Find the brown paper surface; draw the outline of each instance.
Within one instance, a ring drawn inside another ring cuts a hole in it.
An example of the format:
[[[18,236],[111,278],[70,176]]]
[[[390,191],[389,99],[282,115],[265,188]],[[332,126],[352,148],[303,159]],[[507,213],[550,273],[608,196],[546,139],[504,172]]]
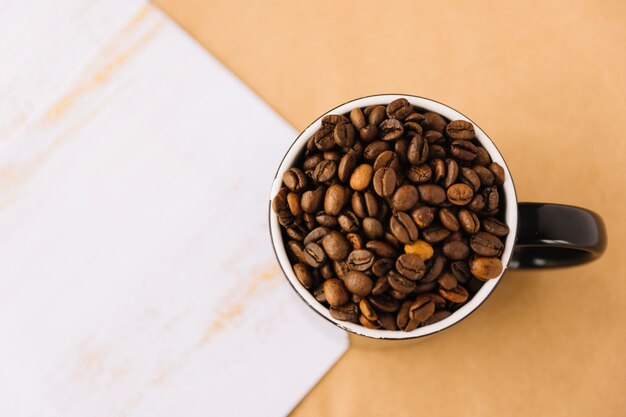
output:
[[[350,2],[158,0],[159,5],[299,130],[334,105],[368,94],[397,92],[425,96],[448,104],[472,118],[495,141],[511,168],[520,201],[549,201],[584,206],[602,214],[609,232],[609,248],[603,259],[582,267],[548,271],[509,271],[493,295],[476,313],[454,328],[425,340],[404,345],[365,343],[353,340],[353,347],[296,409],[294,416],[387,416],[626,416],[626,132],[626,1],[479,2],[367,1]]]

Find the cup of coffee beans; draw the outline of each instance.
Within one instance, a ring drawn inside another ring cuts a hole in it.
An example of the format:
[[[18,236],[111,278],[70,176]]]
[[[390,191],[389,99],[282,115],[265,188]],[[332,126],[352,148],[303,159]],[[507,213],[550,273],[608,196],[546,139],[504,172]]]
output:
[[[322,115],[300,134],[282,161],[273,184],[270,201],[270,234],[279,263],[291,285],[311,308],[340,328],[360,335],[381,339],[402,339],[426,336],[454,325],[480,306],[496,287],[507,268],[557,267],[583,263],[600,257],[607,243],[603,222],[597,214],[577,207],[539,203],[518,203],[510,173],[502,156],[490,138],[471,120],[448,106],[425,98],[407,95],[377,95],[350,101]]]

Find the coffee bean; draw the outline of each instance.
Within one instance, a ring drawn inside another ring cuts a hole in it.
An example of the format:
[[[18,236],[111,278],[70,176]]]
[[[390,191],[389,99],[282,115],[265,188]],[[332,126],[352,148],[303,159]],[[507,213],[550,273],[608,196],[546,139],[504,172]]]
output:
[[[420,135],[415,135],[411,140],[408,146],[407,153],[407,158],[410,163],[414,165],[419,165],[424,163],[428,157],[429,153],[429,146],[427,141]]]
[[[385,274],[385,276],[381,276],[377,278],[375,282],[372,290],[372,294],[375,295],[381,295],[385,293],[389,290],[390,287]]]
[[[473,163],[479,166],[487,166],[491,163],[491,159],[488,152],[485,148],[481,146],[477,146],[477,155]]]
[[[472,169],[478,176],[480,180],[481,185],[484,186],[492,186],[494,182],[494,176],[492,172],[487,168],[483,166],[477,165],[475,165]]]
[[[393,234],[389,232],[385,232],[384,236],[384,240],[396,249],[399,250],[402,245],[402,244]]]
[[[445,161],[446,167],[446,173],[442,184],[445,189],[449,187],[456,182],[459,173],[459,169],[458,165],[456,161],[452,159],[448,159]]]
[[[322,248],[316,243],[313,242],[306,245],[303,252],[305,262],[310,266],[316,268],[320,267],[326,260],[326,254]]]
[[[356,166],[357,160],[355,152],[348,152],[342,156],[337,169],[337,175],[341,182],[348,182]]]
[[[295,225],[286,229],[286,233],[290,238],[302,242],[307,233],[306,229],[300,225]]]
[[[302,215],[302,211],[300,203],[300,198],[298,194],[294,192],[290,192],[287,196],[287,201],[289,209],[291,213],[294,217],[298,217]]]
[[[444,298],[449,301],[453,303],[464,303],[469,298],[469,294],[465,288],[460,285],[458,285],[453,288],[449,290],[442,288],[439,289],[439,294]]]
[[[391,119],[396,119],[403,120],[413,112],[412,105],[404,98],[399,98],[389,103],[386,109],[387,116]]]
[[[425,123],[425,119],[424,115],[419,113],[420,112],[413,111],[405,118],[405,122],[413,122],[417,123],[421,125]]]
[[[380,168],[374,173],[373,182],[373,186],[375,191],[379,196],[384,197],[390,197],[393,193],[395,189],[396,183],[396,174],[394,170],[390,168]]]
[[[439,205],[446,201],[446,191],[441,187],[437,185],[431,184],[423,184],[418,186],[418,190],[420,201],[429,204],[435,205]]]
[[[359,318],[359,323],[364,327],[371,329],[377,329],[381,327],[379,323],[376,321],[371,321],[367,319],[364,315],[360,315]]]
[[[423,132],[423,128],[422,127],[419,123],[410,121],[408,122],[405,121],[404,125],[404,134],[407,138],[411,139],[416,136],[421,136]]]
[[[433,282],[426,282],[420,283],[416,286],[415,293],[418,294],[423,294],[427,293],[431,291],[437,287],[437,282],[435,281],[431,281]]]
[[[407,158],[408,140],[407,140],[403,138],[400,138],[395,141],[394,146],[394,150],[398,157],[400,164],[404,166],[405,165],[407,164]]]
[[[488,218],[483,221],[482,226],[483,230],[490,233],[495,236],[502,237],[506,236],[509,232],[509,228],[506,224],[495,218]]]
[[[332,149],[335,145],[333,134],[333,128],[329,127],[323,127],[315,133],[312,137],[312,141],[316,149],[321,150],[319,151],[324,151]]]
[[[415,206],[419,199],[417,188],[415,186],[406,184],[400,187],[396,190],[392,197],[391,202],[393,208],[398,211],[406,211],[411,209]]]
[[[453,204],[462,206],[468,204],[472,200],[474,193],[471,187],[465,184],[455,184],[448,188],[447,193],[448,200]]]
[[[432,258],[427,267],[427,271],[421,281],[421,282],[426,283],[431,282],[435,280],[439,277],[442,272],[445,265],[445,261],[442,256],[439,256]]]
[[[385,275],[392,269],[394,265],[394,261],[390,258],[382,258],[375,261],[371,268],[372,272],[375,276],[380,277]]]
[[[435,313],[435,305],[432,301],[429,296],[418,296],[409,308],[409,315],[410,319],[422,323]]]
[[[368,143],[374,141],[378,136],[378,129],[376,125],[368,125],[364,127],[359,129],[359,135],[362,141],[366,143]]]
[[[379,106],[374,107],[371,111],[368,116],[368,123],[377,126],[385,119],[386,115],[386,108],[383,106],[379,105]]]
[[[324,197],[326,192],[325,187],[321,186],[313,190],[305,191],[302,195],[300,203],[302,210],[306,213],[313,214],[317,212],[321,207],[324,201]]]
[[[367,123],[364,115],[360,108],[356,108],[352,110],[351,109],[350,115],[349,117],[352,124],[358,129],[365,127]]]
[[[365,274],[361,272],[355,271],[349,271],[344,278],[344,283],[346,288],[353,294],[363,297],[369,295],[373,287],[373,283],[371,279]]]
[[[426,271],[426,267],[423,260],[419,256],[415,254],[401,254],[397,259],[395,264],[397,271],[405,277],[410,280],[417,280],[421,279],[424,275]]]
[[[380,124],[379,128],[381,132],[381,139],[385,141],[389,141],[397,139],[404,133],[404,129],[403,125],[399,120],[395,119],[387,119]]]
[[[442,208],[439,212],[439,219],[442,225],[447,229],[453,232],[459,231],[460,226],[459,222],[457,218],[452,210],[448,208]]]
[[[462,167],[460,172],[460,176],[459,178],[461,182],[471,187],[474,192],[477,192],[481,186],[481,182],[479,177],[474,170],[466,167]]]
[[[358,217],[354,213],[350,211],[344,211],[338,218],[338,222],[340,227],[342,231],[347,232],[357,232],[360,226]]]
[[[381,168],[386,167],[396,170],[400,169],[400,160],[395,152],[390,150],[386,150],[379,154],[374,163],[373,167],[375,172],[376,171]]]
[[[473,212],[481,212],[485,206],[485,202],[483,196],[480,194],[476,194],[471,201],[467,206],[467,208]]]
[[[437,243],[441,242],[447,238],[450,234],[449,230],[443,227],[438,225],[434,225],[427,228],[422,231],[422,236],[426,242],[433,243]]]
[[[341,306],[347,303],[350,299],[350,295],[344,286],[344,282],[339,279],[333,278],[327,279],[324,283],[323,288],[326,300],[332,306]]]
[[[375,310],[367,299],[362,299],[359,303],[359,311],[360,309],[362,315],[370,321],[377,321],[379,317],[378,316]]]
[[[329,233],[329,229],[326,227],[321,226],[314,229],[308,233],[304,239],[303,243],[305,246],[312,242],[317,243],[321,242],[322,239]]]
[[[417,227],[411,218],[407,213],[403,212],[398,212],[390,218],[390,228],[393,235],[398,240],[402,243],[407,244],[415,241],[418,237],[418,231]]]
[[[337,166],[335,162],[328,160],[323,160],[316,166],[312,176],[313,179],[318,182],[323,182],[330,181],[335,175],[337,171]]]
[[[422,229],[427,227],[433,222],[435,215],[435,209],[431,207],[425,206],[415,208],[411,213],[411,216],[418,228]]]
[[[480,228],[480,222],[477,216],[474,212],[465,209],[461,209],[458,213],[458,219],[460,224],[464,231],[470,234],[476,233]]]
[[[456,140],[456,139],[463,140],[470,140],[475,137],[475,133],[473,125],[469,122],[462,120],[456,120],[447,124],[446,129],[446,133],[451,139]]]
[[[329,312],[332,317],[338,320],[350,322],[356,322],[359,316],[357,305],[353,303],[349,303],[342,306],[332,306],[329,308]]]
[[[413,302],[414,301],[406,301],[401,304],[396,317],[396,322],[397,326],[401,329],[405,329],[410,319],[409,316],[409,309]]]
[[[307,263],[304,256],[304,245],[299,242],[293,240],[288,242],[287,246],[292,255],[300,262],[303,263]]]
[[[331,264],[329,263],[325,263],[325,264],[318,268],[318,270],[323,279],[327,279],[335,277],[334,276],[334,272]]]
[[[366,243],[366,248],[375,254],[376,256],[384,258],[396,258],[398,255],[396,250],[389,244],[385,242],[377,240],[371,240]]]
[[[319,302],[321,303],[325,303],[327,302],[323,289],[323,281],[322,283],[318,284],[313,291],[314,298]]]
[[[492,256],[500,256],[504,248],[503,244],[498,237],[492,234],[485,232],[480,231],[471,237],[470,241],[470,245],[472,249],[476,254],[487,257]]]
[[[324,211],[328,214],[334,216],[339,214],[344,204],[346,195],[346,191],[344,187],[338,184],[332,184],[326,191],[324,201]]]
[[[456,261],[464,259],[468,257],[470,250],[467,244],[462,241],[450,241],[452,242],[445,243],[442,250],[443,255],[448,259]]]
[[[360,191],[364,190],[369,185],[371,180],[372,180],[373,170],[372,166],[368,164],[361,164],[354,170],[350,178],[350,184],[351,188],[355,190]]]
[[[444,118],[440,115],[436,113],[432,112],[427,112],[423,114],[424,118],[424,123],[428,128],[428,130],[433,130],[439,132],[443,132],[447,124]]]
[[[499,195],[497,187],[493,186],[484,188],[482,192],[485,203],[485,208],[490,211],[495,211],[499,206]]]
[[[322,211],[317,213],[316,212],[315,219],[319,225],[329,228],[333,228],[337,226],[338,225],[338,221],[337,217],[333,216],[331,216]]]
[[[312,288],[315,284],[315,278],[313,274],[309,270],[306,266],[300,263],[296,263],[298,264],[293,265],[293,270],[295,275],[298,280],[304,287],[308,289]]]
[[[431,258],[434,254],[434,250],[432,246],[427,242],[423,240],[418,240],[410,244],[405,245],[404,249],[406,253],[411,254],[415,254],[419,256],[424,262]]]
[[[409,168],[406,172],[406,177],[412,182],[420,184],[429,182],[433,175],[431,167],[427,164],[422,164],[417,166]]]
[[[470,265],[470,270],[473,276],[482,280],[493,279],[498,277],[501,273],[503,269],[502,263],[499,258],[492,257],[476,257],[471,260]]]
[[[363,231],[368,238],[373,240],[382,238],[384,234],[383,226],[379,220],[375,218],[370,217],[366,217],[363,221],[362,228],[363,226]]]
[[[382,313],[377,315],[379,316],[378,322],[382,327],[383,329],[393,331],[397,330],[397,327],[395,321],[395,315],[388,313]]]
[[[355,136],[355,131],[353,125],[349,123],[338,123],[335,127],[333,133],[334,139],[337,146],[342,147],[349,147],[354,144]]]
[[[292,191],[300,191],[307,186],[307,180],[306,176],[300,169],[296,168],[289,168],[283,175],[283,182],[288,189]]]
[[[382,295],[373,295],[368,298],[368,300],[372,305],[373,307],[382,312],[391,313],[395,312],[399,309],[400,305],[398,301],[388,296]]]
[[[440,144],[444,143],[445,139],[442,133],[437,131],[432,130],[428,130],[424,135],[424,139],[425,138],[429,144],[429,145]]]
[[[451,154],[456,158],[462,161],[471,161],[475,159],[477,155],[477,148],[472,142],[464,140],[456,140],[451,143],[450,150]]]
[[[334,261],[339,261],[345,259],[348,255],[351,249],[350,244],[344,235],[338,232],[333,230],[326,234],[322,240],[322,245],[324,250],[329,258]]]
[[[349,266],[351,270],[362,272],[367,270],[374,264],[375,258],[373,254],[369,250],[363,249],[358,249],[360,250],[355,250],[350,253],[347,260]]]
[[[453,274],[449,272],[444,272],[446,273],[441,274],[437,280],[439,286],[445,290],[451,290],[455,288],[458,284],[456,279],[454,275]]]
[[[342,260],[343,261],[333,261],[332,263],[333,271],[335,272],[335,276],[339,278],[343,279],[347,273],[347,272],[351,271],[346,261]]]
[[[433,174],[433,182],[438,183],[442,182],[445,178],[446,173],[446,169],[445,162],[441,159],[433,159],[431,162]]]
[[[364,159],[371,162],[376,160],[376,159],[381,153],[385,151],[390,150],[390,146],[388,142],[377,140],[372,142],[364,148],[363,155]]]
[[[489,164],[488,169],[492,172],[494,176],[494,180],[495,184],[500,185],[504,184],[505,178],[505,172],[503,168],[497,163],[493,162],[493,163]]]
[[[324,161],[325,160],[332,161],[338,163],[342,157],[342,153],[337,151],[326,151],[322,153]]]
[[[362,218],[367,217],[375,217],[378,212],[378,202],[372,193],[368,192],[362,193],[358,192],[353,193],[351,204],[352,209],[356,215]]]
[[[446,149],[442,146],[437,144],[434,144],[429,146],[429,157],[432,159],[439,159],[443,160],[448,157]]]
[[[454,275],[458,282],[465,283],[469,279],[470,275],[470,271],[469,266],[466,261],[455,261],[450,264],[450,272]]]
[[[365,247],[365,243],[363,238],[357,233],[347,233],[346,236],[351,245],[353,250],[363,249]]]
[[[312,230],[318,226],[317,222],[315,218],[315,215],[308,213],[304,212],[306,213],[303,213],[302,218],[306,227],[308,230]]]
[[[331,114],[323,117],[321,122],[322,126],[322,127],[333,128],[338,124],[343,123],[348,123],[349,121],[346,117],[342,115]]]
[[[416,286],[415,282],[410,280],[403,276],[392,270],[387,273],[387,279],[390,285],[390,287],[404,296],[410,293],[414,290]]]

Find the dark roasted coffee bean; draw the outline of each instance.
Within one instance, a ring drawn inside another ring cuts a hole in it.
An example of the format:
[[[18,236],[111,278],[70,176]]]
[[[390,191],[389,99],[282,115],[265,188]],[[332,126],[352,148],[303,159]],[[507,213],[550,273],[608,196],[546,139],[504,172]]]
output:
[[[416,122],[412,122],[411,121],[407,122],[404,122],[404,134],[407,138],[412,139],[413,137],[422,135],[423,131],[423,129],[421,125]]]
[[[385,232],[384,237],[384,241],[388,243],[396,249],[400,249],[402,245],[402,244],[393,234],[389,232]]]
[[[437,256],[432,259],[427,267],[427,271],[421,281],[422,283],[426,283],[431,282],[437,279],[442,272],[445,265],[445,259],[441,256]]]
[[[334,161],[328,160],[323,160],[316,166],[312,176],[313,179],[318,182],[323,182],[330,181],[335,175],[337,171],[337,165]]]
[[[424,118],[424,123],[423,127],[427,128],[427,130],[433,130],[439,132],[444,132],[445,126],[446,128],[447,123],[444,118],[440,115],[436,113],[432,112],[427,112],[423,114]]]
[[[477,216],[474,212],[465,209],[461,209],[458,213],[458,219],[460,224],[464,231],[470,234],[476,233],[480,228],[480,222]]]
[[[315,169],[315,168],[319,162],[320,162],[324,159],[322,155],[320,154],[315,154],[305,159],[303,163],[303,167],[305,171],[309,171]]]
[[[380,323],[383,329],[393,331],[397,330],[397,328],[395,320],[395,315],[388,313],[380,313],[379,316],[378,322]]]
[[[331,114],[323,117],[321,122],[322,126],[323,127],[334,128],[337,124],[342,123],[347,123],[350,121],[346,117],[342,115]]]
[[[364,150],[363,154],[363,158],[368,161],[372,162],[383,152],[390,149],[389,143],[384,141],[376,140],[367,145]]]
[[[290,238],[300,242],[303,241],[307,233],[306,229],[304,228],[300,225],[295,225],[286,229],[286,233]]]
[[[342,231],[347,232],[357,232],[360,226],[358,217],[354,213],[350,211],[344,211],[338,218],[338,222],[340,227]]]
[[[448,259],[455,261],[466,259],[469,255],[470,249],[467,244],[462,241],[455,240],[445,243],[442,249],[443,255]]]
[[[485,210],[493,211],[497,209],[499,205],[499,195],[497,187],[493,186],[484,188],[482,192],[485,203]]]
[[[363,238],[357,233],[347,233],[346,236],[351,245],[353,250],[364,249],[365,247],[365,243]]]
[[[289,168],[283,175],[283,182],[287,188],[292,191],[300,191],[307,186],[307,180],[306,176],[300,169],[296,168]]]
[[[325,303],[327,302],[323,289],[323,281],[322,283],[318,284],[313,291],[314,298],[319,302],[321,303]]]
[[[344,280],[345,287],[353,294],[363,297],[369,295],[373,287],[373,282],[367,275],[362,272],[356,271],[350,271],[345,275]]]
[[[396,312],[399,308],[400,305],[398,301],[388,296],[382,295],[379,296],[373,295],[368,298],[368,299],[374,308],[382,312],[389,313]]]
[[[328,303],[332,306],[341,306],[347,303],[350,299],[350,295],[344,285],[344,282],[339,279],[333,278],[325,280],[323,287],[325,296]]]
[[[460,285],[458,285],[453,288],[449,290],[442,288],[439,289],[439,294],[444,298],[449,301],[453,303],[464,303],[469,298],[469,294],[465,288]]]
[[[335,277],[333,269],[331,263],[327,263],[318,268],[318,272],[319,272],[323,279],[327,279]]]
[[[468,204],[472,200],[474,193],[471,187],[465,184],[455,184],[448,188],[447,193],[448,200],[453,204],[462,206]]]
[[[375,295],[381,295],[387,292],[390,287],[388,282],[386,276],[382,276],[377,278],[375,282],[372,290],[372,294]]]
[[[421,323],[415,320],[411,319],[410,319],[403,331],[408,332],[410,332],[414,330],[418,327],[419,327]]]
[[[306,245],[304,249],[304,259],[307,264],[312,267],[317,268],[321,266],[326,260],[326,255],[324,251],[321,246],[313,242]]]
[[[386,109],[384,106],[380,105],[375,107],[371,110],[371,111],[368,116],[368,123],[371,124],[378,126],[386,117]]]
[[[355,131],[353,125],[349,123],[338,123],[335,127],[333,133],[334,139],[336,144],[340,147],[349,147],[354,144],[355,136]]]
[[[438,144],[442,144],[445,140],[445,139],[442,133],[437,131],[432,130],[428,130],[424,135],[424,137],[430,145]]]
[[[398,272],[408,279],[413,281],[421,279],[424,275],[426,271],[426,267],[422,259],[418,255],[412,254],[401,254],[397,259],[395,265]]]
[[[378,203],[375,197],[369,192],[359,193],[361,192],[354,192],[352,196],[351,203],[352,209],[354,213],[358,216],[362,218],[367,217],[376,217],[378,210]]]
[[[420,184],[429,182],[433,175],[431,166],[427,164],[422,164],[417,166],[409,168],[406,172],[406,177],[412,182]]]
[[[413,122],[417,123],[421,125],[425,123],[425,119],[424,115],[417,112],[413,111],[405,118],[405,122]]]
[[[348,265],[347,262],[342,260],[343,261],[333,261],[332,264],[335,275],[342,280],[350,269]]]
[[[443,320],[447,318],[452,314],[450,311],[442,310],[440,311],[436,311],[430,318],[423,322],[423,326],[425,326],[433,324]]]
[[[376,256],[386,258],[396,258],[398,255],[396,250],[389,244],[385,242],[377,240],[373,240],[366,243],[366,248],[374,253]]]
[[[417,188],[415,186],[406,184],[400,187],[396,190],[391,199],[392,208],[398,211],[407,211],[411,209],[415,206],[419,199]]]
[[[299,242],[293,240],[288,242],[287,247],[288,247],[290,252],[299,262],[303,263],[307,263],[305,259],[304,252],[304,245]]]
[[[436,144],[434,144],[429,146],[429,157],[432,159],[439,159],[443,160],[447,157],[447,153],[445,148],[443,146]]]
[[[459,222],[456,216],[452,210],[448,208],[442,208],[439,212],[439,219],[442,225],[447,229],[453,232],[459,231],[460,226]]]
[[[352,303],[347,304],[342,306],[331,306],[329,309],[330,315],[334,318],[338,320],[352,322],[356,322],[359,316],[358,308],[357,308],[356,304]]]
[[[477,155],[473,163],[480,166],[486,166],[490,164],[491,160],[490,156],[488,152],[485,148],[481,146],[477,146]]]
[[[465,161],[472,161],[476,158],[477,154],[477,148],[471,141],[461,140],[456,140],[452,142],[450,148],[450,152],[452,156],[460,160]]]
[[[312,230],[318,226],[316,219],[315,220],[315,215],[308,213],[304,212],[306,213],[303,213],[302,218],[306,227],[308,230]]]
[[[454,275],[458,282],[465,283],[469,279],[470,275],[470,271],[468,263],[465,261],[455,261],[450,264],[450,272]]]
[[[422,236],[425,241],[429,243],[436,243],[440,242],[444,240],[449,236],[451,232],[447,229],[443,227],[438,225],[434,225],[426,228],[422,232]]]
[[[343,155],[339,163],[337,170],[337,175],[340,180],[345,183],[348,182],[356,166],[357,161],[356,152],[348,152]]]
[[[332,184],[326,191],[324,199],[324,211],[328,214],[332,216],[336,216],[340,213],[346,199],[346,191],[344,187],[338,184]]]
[[[495,184],[500,185],[504,184],[505,178],[505,172],[503,168],[498,163],[492,162],[494,163],[489,164],[488,169],[492,172],[494,176],[494,180]]]
[[[483,196],[480,194],[476,194],[467,206],[468,209],[474,212],[481,212],[485,206],[485,202]]]
[[[324,197],[326,192],[325,187],[321,186],[313,190],[305,191],[302,195],[300,204],[302,209],[305,213],[313,214],[317,212],[321,208],[324,201]]]
[[[382,258],[375,261],[371,268],[372,273],[376,276],[379,277],[383,276],[392,269],[394,265],[394,261],[390,258]]]
[[[377,239],[381,239],[384,235],[384,231],[382,223],[378,219],[370,217],[366,217],[362,223],[363,231],[367,237],[369,239],[373,240]]]
[[[415,300],[411,305],[409,309],[409,317],[417,322],[422,323],[433,315],[435,311],[435,305],[433,301],[428,296],[422,295],[424,296],[418,296]]]
[[[396,317],[396,322],[397,326],[401,329],[405,329],[410,319],[409,316],[409,309],[413,302],[414,301],[406,301],[401,304]]]
[[[410,163],[414,165],[419,165],[424,163],[428,157],[429,153],[429,146],[427,141],[420,135],[415,135],[411,140],[408,146],[407,153],[407,158]]]
[[[439,205],[446,201],[446,191],[441,187],[437,185],[431,184],[423,184],[418,186],[418,190],[420,201],[426,203],[434,205]]]
[[[446,169],[445,162],[441,159],[433,159],[431,162],[433,174],[433,182],[437,183],[442,182],[445,178],[446,173]]]
[[[338,163],[342,157],[342,153],[341,153],[337,151],[326,151],[321,155],[323,155],[323,159],[326,160],[332,161]]]
[[[384,197],[390,197],[393,193],[395,189],[396,183],[396,174],[394,170],[390,168],[380,168],[374,173],[373,182],[373,186],[375,191],[379,196]]]
[[[492,256],[500,256],[504,248],[503,244],[498,237],[490,233],[481,231],[471,237],[470,241],[470,245],[472,249],[476,254],[487,257]]]
[[[458,139],[461,140],[470,140],[475,138],[475,132],[472,123],[468,122],[464,120],[456,120],[447,124],[446,128],[446,132],[447,136],[454,140]]]
[[[359,129],[359,135],[362,141],[366,143],[368,143],[374,141],[378,136],[378,129],[376,125],[368,125]]]
[[[312,242],[317,243],[321,242],[322,239],[329,233],[329,229],[325,227],[321,226],[314,229],[307,234],[304,239],[303,243],[305,246]]]
[[[435,216],[436,209],[426,206],[416,207],[411,213],[411,216],[414,221],[419,229],[427,228],[433,221]]]
[[[414,242],[418,237],[418,231],[417,227],[415,223],[407,213],[403,212],[398,212],[392,216],[390,220],[390,228],[392,233],[401,243],[406,244]]]
[[[456,161],[452,159],[448,159],[445,161],[446,167],[446,173],[442,184],[444,188],[447,188],[456,182],[459,173],[459,169],[458,165]]]
[[[480,179],[476,172],[470,168],[462,167],[460,172],[460,176],[459,178],[462,183],[466,184],[471,187],[474,192],[476,192],[480,189],[481,183]]]
[[[400,169],[400,162],[397,155],[394,151],[388,150],[379,154],[374,163],[373,167],[375,172],[380,168],[386,167],[391,168],[397,171]]]
[[[319,151],[324,151],[332,149],[335,145],[333,134],[333,128],[329,127],[323,127],[314,134],[312,138],[313,143],[316,149],[321,150]]]
[[[327,255],[331,260],[335,261],[339,261],[345,259],[351,251],[351,247],[348,241],[345,236],[338,232],[333,230],[326,234],[322,240],[322,245]]]
[[[488,218],[483,221],[482,226],[483,230],[490,233],[495,236],[502,237],[506,236],[509,232],[509,228],[506,224],[499,220],[495,218]]]
[[[444,272],[446,273],[441,274],[437,280],[438,283],[440,287],[446,290],[450,290],[454,289],[457,285],[458,284],[456,278],[453,274],[449,272]]]
[[[337,226],[338,225],[338,221],[337,217],[333,216],[331,216],[322,211],[320,212],[319,212],[315,215],[315,219],[319,225],[329,228],[333,228]]]
[[[493,257],[476,257],[471,260],[470,265],[470,270],[473,276],[482,280],[492,279],[496,278],[502,273],[503,267],[501,260],[497,258]]]
[[[387,277],[389,283],[392,288],[400,293],[405,295],[408,294],[414,290],[416,286],[415,282],[392,270],[388,272]]]
[[[484,186],[492,186],[494,182],[494,176],[492,172],[487,168],[483,166],[477,165],[475,165],[472,169],[478,176],[480,180],[481,185]]]
[[[349,117],[352,124],[358,129],[365,127],[367,123],[362,111],[360,108],[354,108],[350,113]]]
[[[435,281],[431,281],[433,282],[427,282],[419,283],[416,287],[415,292],[418,294],[428,293],[430,291],[436,288],[437,286],[437,282]]]
[[[405,165],[407,164],[407,160],[408,140],[407,140],[403,138],[400,138],[395,141],[394,146],[394,150],[398,157],[400,164]]]
[[[412,105],[404,98],[398,98],[387,105],[386,111],[387,115],[390,119],[396,119],[403,120],[413,112]]]
[[[404,129],[403,125],[399,120],[395,119],[388,119],[379,124],[379,129],[381,132],[381,139],[385,141],[389,141],[397,139],[404,133]]]
[[[373,264],[375,260],[373,253],[368,250],[364,249],[359,249],[351,252],[348,256],[347,261],[348,265],[352,270],[362,272],[368,270]]]
[[[406,298],[408,294],[395,290],[397,289],[391,288],[390,288],[388,292],[388,293],[392,298],[401,302]]]
[[[309,270],[306,266],[300,263],[298,263],[293,266],[294,273],[299,282],[307,289],[311,289],[315,284],[315,278],[313,274]]]

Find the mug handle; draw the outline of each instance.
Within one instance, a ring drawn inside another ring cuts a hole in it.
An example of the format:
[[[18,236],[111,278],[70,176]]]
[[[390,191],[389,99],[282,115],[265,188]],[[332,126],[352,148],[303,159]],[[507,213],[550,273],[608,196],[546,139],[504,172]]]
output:
[[[509,268],[538,268],[561,267],[577,265],[589,262],[601,256],[607,245],[607,238],[604,223],[600,216],[593,212],[582,208],[566,205],[543,203],[518,203],[518,223],[517,238]]]

